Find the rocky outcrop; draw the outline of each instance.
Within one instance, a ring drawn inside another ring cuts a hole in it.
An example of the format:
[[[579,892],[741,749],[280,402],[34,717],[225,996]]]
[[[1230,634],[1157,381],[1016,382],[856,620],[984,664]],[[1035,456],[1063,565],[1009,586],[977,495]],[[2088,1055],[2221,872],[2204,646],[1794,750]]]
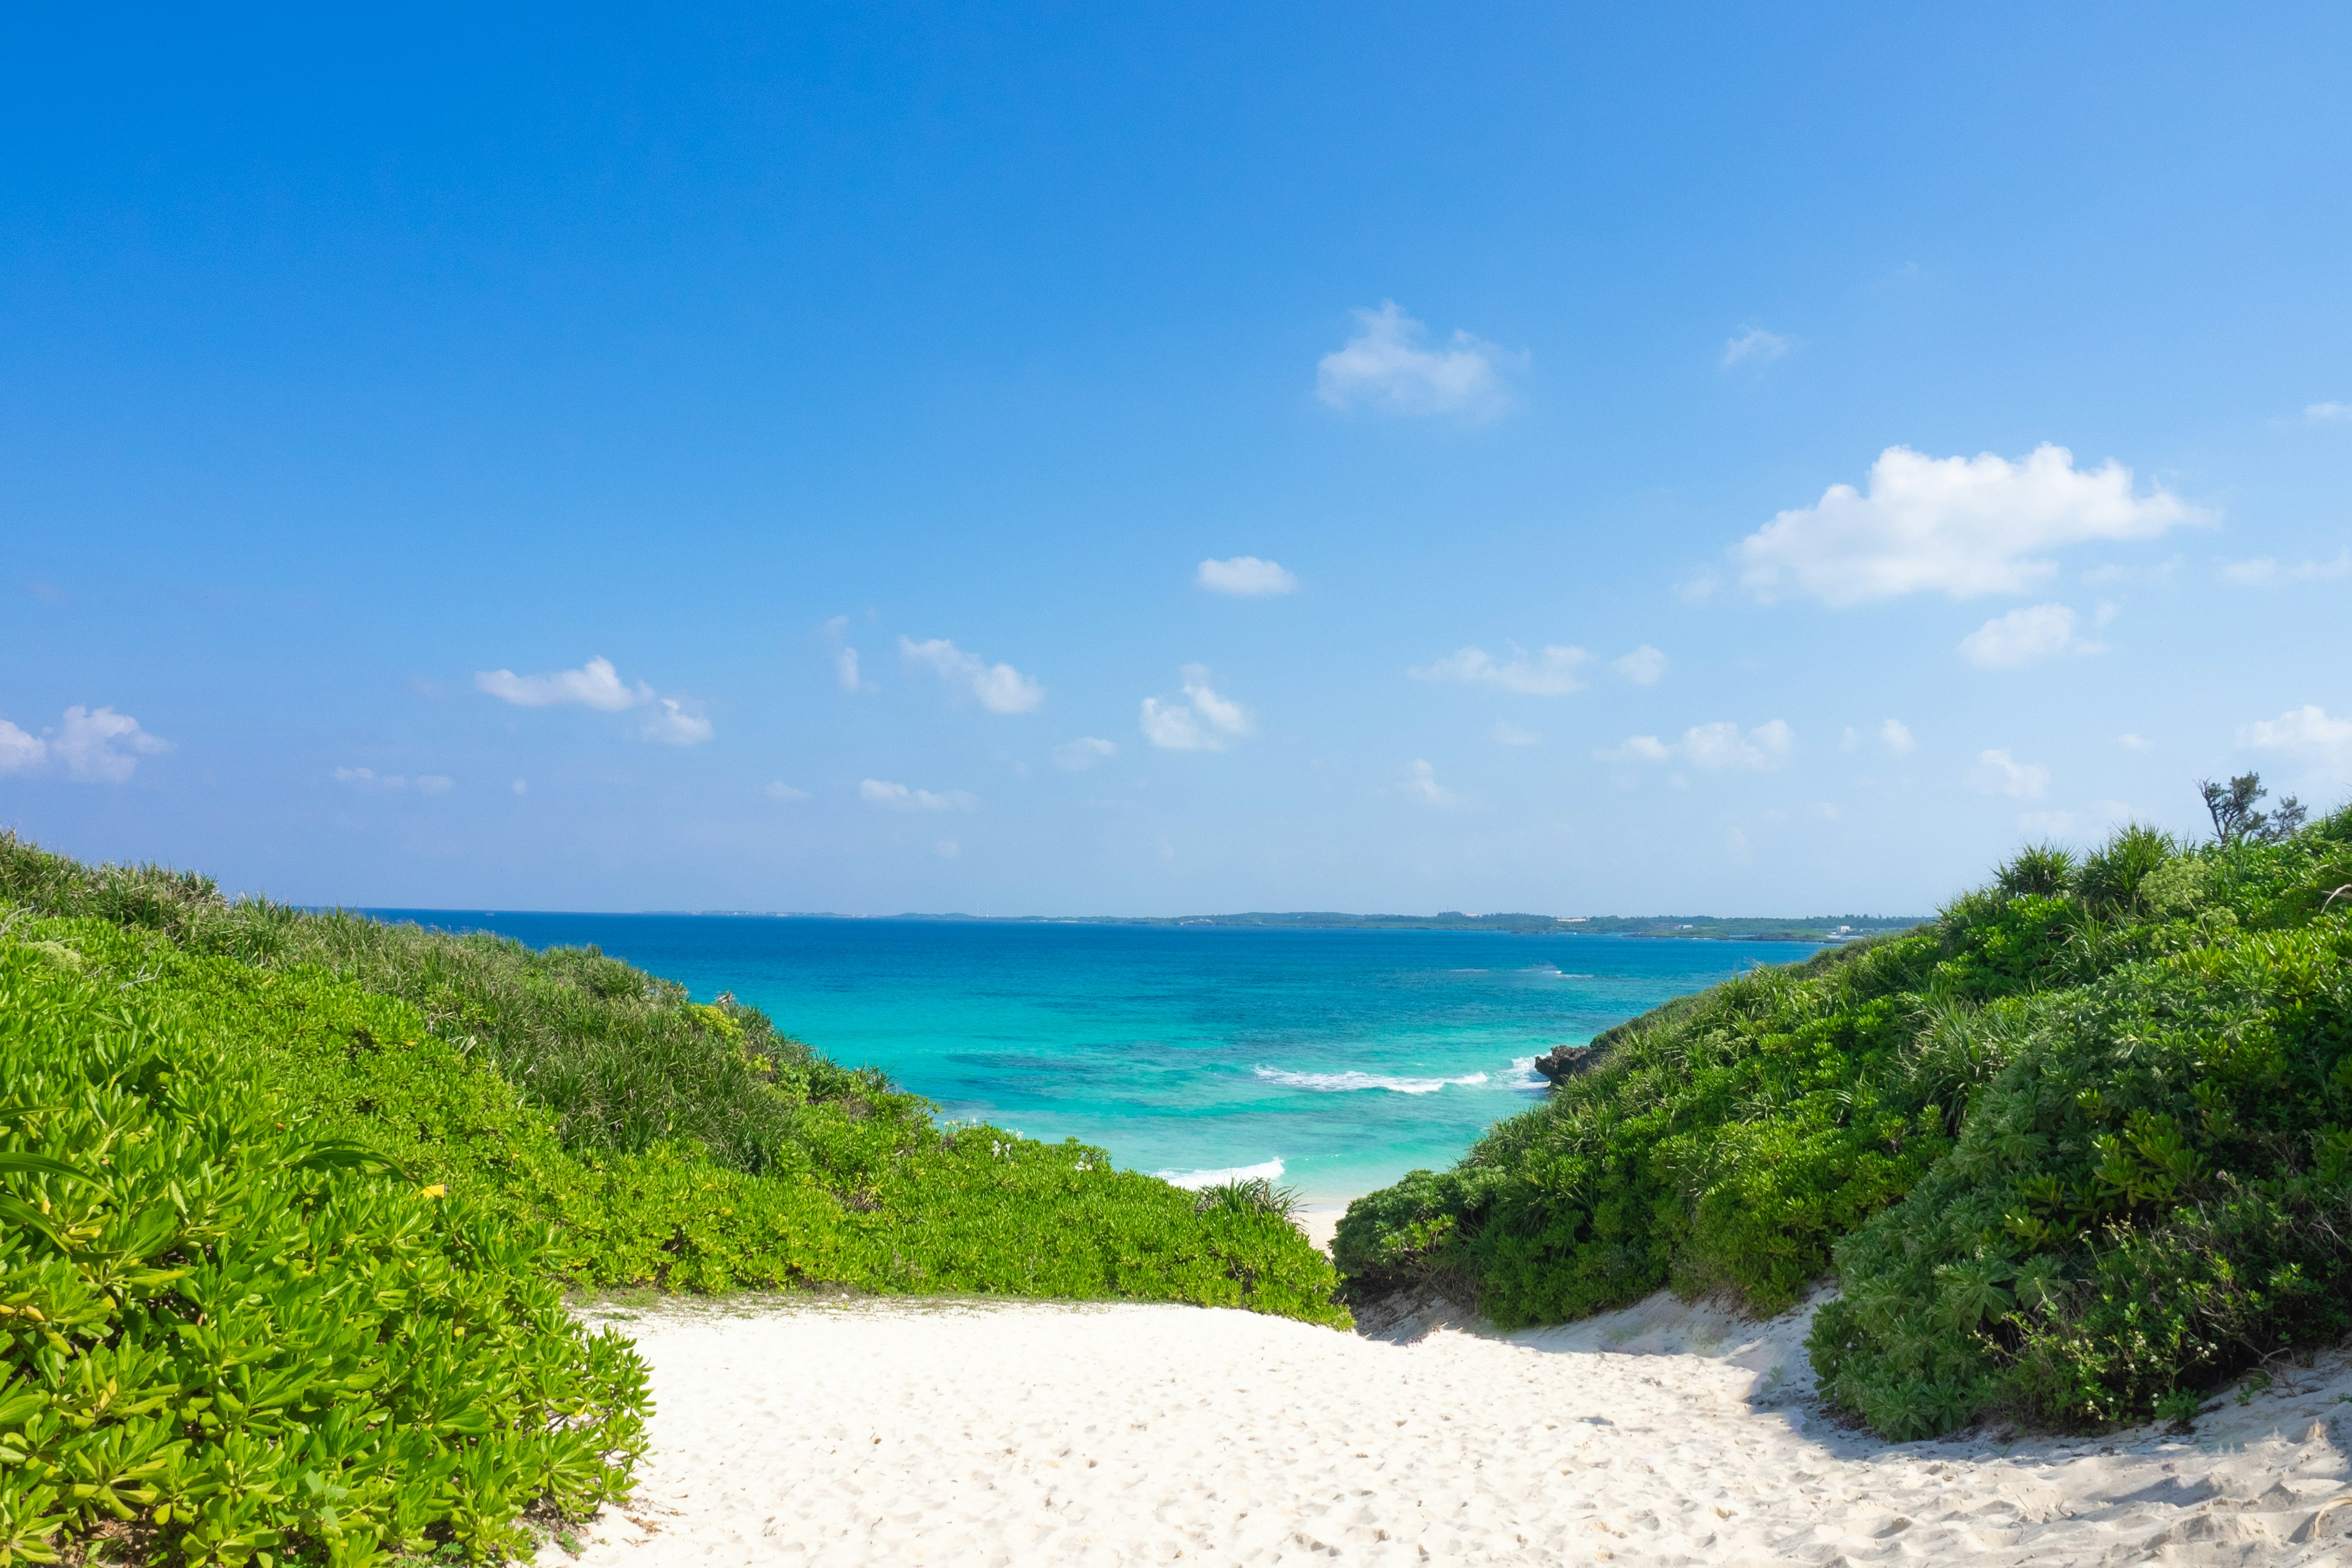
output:
[[[1536,1058],[1533,1064],[1534,1069],[1554,1086],[1593,1068],[1606,1055],[1605,1047],[1589,1044],[1578,1046],[1560,1046]]]

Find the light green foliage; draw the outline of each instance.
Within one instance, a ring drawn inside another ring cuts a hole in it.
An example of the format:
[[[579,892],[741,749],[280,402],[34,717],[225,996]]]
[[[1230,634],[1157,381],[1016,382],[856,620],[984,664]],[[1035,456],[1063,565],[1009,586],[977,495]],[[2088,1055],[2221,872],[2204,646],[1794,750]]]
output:
[[[1812,1352],[1828,1396],[1891,1436],[1919,1436],[2002,1409],[2056,1424],[2105,1424],[2168,1410],[2267,1355],[2336,1339],[2352,1327],[2352,916],[2326,893],[2352,879],[2352,813],[2290,837],[2186,849],[2147,829],[2126,829],[2084,859],[2031,849],[1922,931],[1748,975],[1611,1031],[1606,1061],[1490,1134],[1452,1172],[1416,1173],[1350,1209],[1336,1247],[1352,1293],[1433,1278],[1459,1283],[1504,1323],[1560,1321],[1625,1303],[1664,1285],[1774,1311],[1833,1268],[1843,1293],[1818,1317]]]
[[[327,1139],[234,1047],[239,1023],[219,996],[122,973],[82,940],[115,933],[54,923],[0,939],[0,1563],[45,1562],[104,1529],[131,1556],[183,1563],[368,1563],[394,1552],[496,1555],[522,1544],[517,1523],[527,1506],[575,1514],[625,1494],[646,1411],[645,1368],[618,1337],[586,1334],[567,1313],[545,1270],[545,1234],[461,1197],[436,1198],[364,1152]]]

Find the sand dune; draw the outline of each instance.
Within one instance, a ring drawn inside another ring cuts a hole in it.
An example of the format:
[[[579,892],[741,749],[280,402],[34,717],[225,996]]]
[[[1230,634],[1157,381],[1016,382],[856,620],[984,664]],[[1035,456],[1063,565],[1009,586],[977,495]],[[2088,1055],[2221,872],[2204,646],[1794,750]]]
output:
[[[577,1532],[586,1568],[750,1563],[2352,1563],[2352,1476],[2336,1413],[2352,1409],[2352,1372],[2334,1361],[2205,1416],[2191,1437],[2142,1430],[2097,1440],[1966,1438],[1893,1446],[1827,1422],[1811,1404],[1801,1313],[1758,1327],[1661,1298],[1601,1320],[1502,1339],[1406,1320],[1391,1343],[1238,1312],[1167,1307],[874,1303],[665,1308],[625,1322],[655,1369],[654,1444],[636,1500]]]

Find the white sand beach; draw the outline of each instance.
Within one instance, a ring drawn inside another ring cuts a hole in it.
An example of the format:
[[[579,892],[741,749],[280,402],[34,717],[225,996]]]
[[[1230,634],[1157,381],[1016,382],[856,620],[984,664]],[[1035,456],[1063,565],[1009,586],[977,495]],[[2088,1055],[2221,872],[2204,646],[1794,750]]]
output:
[[[2205,1415],[2188,1437],[2148,1428],[2087,1441],[1981,1434],[1894,1446],[1828,1421],[1811,1402],[1801,1312],[1759,1327],[1664,1298],[1570,1328],[1493,1337],[1407,1320],[1385,1342],[1251,1314],[1162,1306],[876,1302],[668,1306],[623,1321],[652,1364],[658,1408],[636,1498],[575,1532],[583,1568],[659,1568],[740,1563],[1686,1563],[2352,1564],[2352,1477],[2339,1411],[2352,1413],[2352,1369],[2332,1360]],[[550,1545],[545,1568],[571,1561]]]

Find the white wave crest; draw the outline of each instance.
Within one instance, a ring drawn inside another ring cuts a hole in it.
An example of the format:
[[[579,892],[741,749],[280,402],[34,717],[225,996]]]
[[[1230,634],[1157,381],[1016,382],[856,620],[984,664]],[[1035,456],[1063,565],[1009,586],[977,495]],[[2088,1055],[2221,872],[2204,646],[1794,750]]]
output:
[[[1549,1081],[1535,1069],[1535,1063],[1538,1058],[1532,1057],[1514,1058],[1512,1064],[1512,1077],[1508,1081],[1508,1087],[1528,1089],[1544,1089],[1549,1088]]]
[[[1179,1188],[1196,1190],[1236,1181],[1262,1180],[1277,1181],[1284,1173],[1285,1163],[1279,1156],[1261,1163],[1247,1166],[1191,1171],[1162,1170],[1154,1174]]]
[[[1269,1082],[1323,1092],[1345,1092],[1366,1089],[1380,1089],[1412,1095],[1434,1093],[1450,1085],[1480,1085],[1489,1080],[1485,1072],[1450,1078],[1405,1078],[1370,1074],[1355,1070],[1332,1073],[1301,1073],[1259,1066],[1254,1069],[1257,1077]]]

